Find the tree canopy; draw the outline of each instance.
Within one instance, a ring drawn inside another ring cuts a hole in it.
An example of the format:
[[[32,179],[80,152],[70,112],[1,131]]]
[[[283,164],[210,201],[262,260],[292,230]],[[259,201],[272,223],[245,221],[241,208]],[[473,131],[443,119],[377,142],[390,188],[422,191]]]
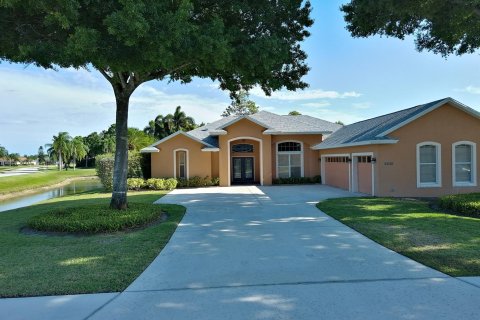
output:
[[[295,116],[302,115],[299,111],[293,110],[294,111],[290,111],[288,114],[288,115]]]
[[[222,117],[227,117],[233,115],[237,115],[237,116],[253,114],[259,112],[259,107],[255,103],[255,102],[249,99],[249,93],[245,90],[241,90],[236,98],[232,99],[232,103],[228,106],[222,114]]]
[[[116,114],[115,159],[111,208],[127,209],[128,112],[130,96],[142,83],[152,80],[164,80],[190,82],[193,77],[207,78],[220,82],[220,88],[232,92],[232,96],[241,89],[249,89],[257,85],[267,93],[283,88],[294,90],[308,87],[302,78],[308,71],[305,54],[299,43],[310,35],[306,29],[312,25],[310,1],[300,0],[284,0],[280,1],[262,0],[249,1],[241,0],[65,0],[48,1],[28,0],[3,0],[0,5],[0,59],[13,62],[30,63],[46,68],[64,67],[87,68],[91,66],[100,72],[111,85],[116,98]]]
[[[480,46],[480,1],[458,0],[447,1],[443,0],[408,0],[404,1],[390,0],[379,1],[363,0],[353,0],[341,7],[347,24],[347,28],[354,37],[366,37],[378,34],[404,39],[407,35],[414,35],[417,49],[430,51],[445,56],[452,54],[474,53]]]
[[[165,137],[178,131],[189,131],[194,129],[199,126],[195,122],[195,120],[191,117],[186,115],[184,111],[181,110],[181,106],[177,106],[173,114],[168,114],[164,116],[160,114],[153,120],[149,121],[149,124],[145,127],[143,131],[147,134],[158,139],[161,139]]]

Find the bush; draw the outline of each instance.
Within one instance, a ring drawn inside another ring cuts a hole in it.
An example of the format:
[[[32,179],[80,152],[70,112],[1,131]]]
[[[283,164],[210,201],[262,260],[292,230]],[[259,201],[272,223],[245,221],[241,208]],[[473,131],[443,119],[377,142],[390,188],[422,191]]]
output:
[[[112,154],[105,154],[103,155],[98,155],[96,158],[96,173],[104,187],[108,191],[112,191],[113,179],[114,157]]]
[[[32,217],[27,223],[30,228],[41,231],[54,232],[86,233],[90,234],[108,232],[115,232],[147,225],[161,217],[162,211],[159,206],[151,204],[129,203],[128,210],[121,210],[111,209],[104,204],[93,204],[80,207],[60,208],[55,209],[54,211]]]
[[[128,178],[127,181],[127,186],[129,190],[139,190],[145,187],[145,180],[141,178]]]
[[[107,191],[111,191],[113,183],[114,156],[113,154],[112,154],[105,154],[96,156],[96,169],[97,175],[100,179],[104,187]],[[134,152],[129,152],[128,157],[128,169],[127,178],[142,178],[141,157],[140,153]]]
[[[195,188],[200,187],[215,186],[219,185],[219,178],[210,178],[209,176],[203,177],[195,176],[193,177],[188,179],[182,178],[177,178],[178,183],[177,187],[180,188],[189,188],[187,187]]]
[[[165,190],[165,180],[163,179],[155,178],[151,178],[146,181],[146,184],[149,189],[156,190]]]
[[[176,179],[172,178],[171,178],[164,180],[164,184],[165,190],[172,190],[176,188],[178,183]]]
[[[130,178],[144,178],[142,170],[142,157],[140,153],[136,152],[129,152],[128,155],[128,172],[127,177]]]
[[[444,209],[463,215],[471,216],[473,217],[480,218],[480,193],[471,193],[469,194],[463,194],[444,196],[439,199],[439,206]]]
[[[273,179],[272,183],[275,184],[279,185],[288,184],[310,184],[319,183],[321,182],[321,178],[320,176],[316,176],[314,177],[301,177],[283,178]]]

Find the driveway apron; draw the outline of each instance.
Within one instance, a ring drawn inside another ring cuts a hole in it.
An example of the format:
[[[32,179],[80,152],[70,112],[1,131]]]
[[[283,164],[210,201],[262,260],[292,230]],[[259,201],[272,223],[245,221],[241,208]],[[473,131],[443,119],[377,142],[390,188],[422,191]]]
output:
[[[222,188],[178,189],[160,199],[157,203],[173,203],[187,206],[187,213],[168,244],[147,269],[127,289],[89,318],[94,319],[209,319],[442,319],[478,319],[480,312],[480,287],[445,275],[389,250],[381,246],[326,215],[314,206],[320,200],[335,197],[351,197],[355,194],[325,186],[285,186],[263,187],[245,186]]]

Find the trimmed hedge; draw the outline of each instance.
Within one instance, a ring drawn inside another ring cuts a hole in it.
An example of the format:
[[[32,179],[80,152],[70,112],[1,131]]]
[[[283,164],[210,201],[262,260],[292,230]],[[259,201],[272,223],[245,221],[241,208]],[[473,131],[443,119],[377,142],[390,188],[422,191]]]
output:
[[[96,169],[97,175],[100,179],[104,187],[107,191],[111,191],[113,182],[114,158],[114,154],[104,154],[96,156]],[[142,169],[142,157],[140,153],[136,152],[128,152],[128,169],[127,178],[143,178]]]
[[[151,189],[152,190],[172,190],[176,188],[189,188],[215,186],[219,186],[219,178],[200,177],[196,176],[189,179],[185,179],[179,178],[180,179],[170,178],[166,179],[160,178],[151,178],[146,180],[139,178],[131,178],[127,179],[127,185],[129,190]]]
[[[81,207],[57,208],[50,212],[31,217],[27,223],[30,228],[40,231],[55,232],[85,233],[90,234],[109,232],[115,232],[144,226],[160,218],[162,214],[162,208],[153,204],[133,203],[129,203],[128,210],[121,210],[111,209],[103,204],[91,204]]]
[[[272,183],[275,184],[279,185],[288,184],[312,184],[321,183],[321,176],[317,176],[313,177],[308,177],[288,178],[283,178],[273,179]]]
[[[463,194],[444,196],[439,199],[439,206],[443,209],[448,210],[453,212],[451,213],[456,213],[477,218],[480,218],[480,193],[471,193],[469,194]]]

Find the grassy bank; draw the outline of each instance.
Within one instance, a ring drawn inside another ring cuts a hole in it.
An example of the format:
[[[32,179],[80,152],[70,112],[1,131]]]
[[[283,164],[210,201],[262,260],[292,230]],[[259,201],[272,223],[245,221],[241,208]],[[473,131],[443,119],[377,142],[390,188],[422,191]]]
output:
[[[480,276],[480,219],[447,214],[431,209],[427,203],[422,201],[384,198],[347,198],[345,199],[334,199],[321,202],[316,206],[322,211],[384,246],[433,268],[453,276]]]
[[[129,203],[158,208],[167,213],[167,220],[136,231],[84,236],[64,235],[27,234],[20,231],[31,217],[62,209],[77,207],[83,208],[89,206],[102,204],[108,206],[111,194],[91,193],[54,199],[41,204],[0,213],[0,275],[0,296],[5,297],[105,292],[111,292],[123,290],[145,269],[167,243],[185,212],[184,207],[172,205],[153,205],[152,202],[163,196],[166,192],[150,191],[129,194]]]
[[[55,169],[48,169],[50,170],[41,171],[37,173],[6,177],[0,177],[0,195],[1,195],[44,187],[45,187],[57,184],[69,179],[73,179],[83,177],[94,177],[96,174],[94,169],[76,169],[75,171],[71,169],[67,171],[59,171]]]

